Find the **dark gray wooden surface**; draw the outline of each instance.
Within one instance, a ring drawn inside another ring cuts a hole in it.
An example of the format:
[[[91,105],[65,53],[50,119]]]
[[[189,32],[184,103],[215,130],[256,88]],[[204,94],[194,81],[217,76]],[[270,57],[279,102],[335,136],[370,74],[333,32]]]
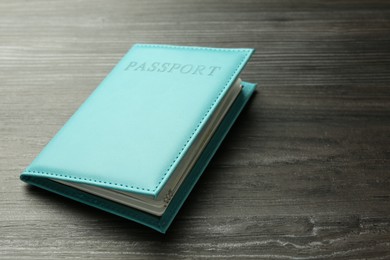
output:
[[[104,259],[196,257],[215,258],[240,258],[315,259],[319,258],[390,259],[390,11],[390,1],[275,1],[135,1],[41,1],[1,0],[0,5],[0,259],[55,259],[59,258]],[[158,43],[223,47],[255,47],[257,51],[241,78],[259,83],[258,92],[237,122],[167,233],[163,235],[137,224],[24,184],[17,177],[130,47],[135,43]]]

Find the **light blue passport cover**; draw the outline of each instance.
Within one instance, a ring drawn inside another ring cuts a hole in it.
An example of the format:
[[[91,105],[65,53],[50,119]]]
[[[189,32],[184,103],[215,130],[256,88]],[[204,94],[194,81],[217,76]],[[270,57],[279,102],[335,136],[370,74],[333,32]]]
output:
[[[70,181],[153,196],[157,196],[219,103],[236,79],[253,52],[253,49],[230,49],[138,44],[133,46],[96,89],[21,175],[22,180],[31,184],[140,223],[164,233],[167,229],[237,117],[255,89],[255,84],[244,82],[242,90],[197,161],[177,192],[163,215],[159,217],[79,190],[50,180],[55,179]]]

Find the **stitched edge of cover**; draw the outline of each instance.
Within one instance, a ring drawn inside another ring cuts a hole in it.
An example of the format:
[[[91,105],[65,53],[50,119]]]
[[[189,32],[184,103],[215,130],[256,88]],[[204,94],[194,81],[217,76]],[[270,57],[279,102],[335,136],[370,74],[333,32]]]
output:
[[[74,188],[63,185],[58,183],[59,187],[53,187],[46,182],[49,180],[40,180],[39,177],[31,176],[26,176],[24,180],[28,183],[35,185],[42,188],[64,196],[86,204],[93,207],[110,212],[121,217],[132,220],[141,224],[146,225],[160,232],[165,232],[162,228],[160,218],[152,216],[148,217],[147,213],[145,213],[136,209],[127,207],[125,206],[103,198]]]
[[[161,48],[174,49],[204,50],[209,51],[232,52],[246,52],[246,54],[241,61],[227,81],[210,106],[183,146],[166,171],[165,171],[157,185],[152,189],[139,187],[135,186],[106,181],[96,180],[89,178],[85,178],[72,176],[67,174],[61,174],[45,172],[41,171],[29,170],[25,170],[23,173],[57,176],[65,178],[79,180],[83,180],[89,182],[108,184],[108,185],[146,191],[154,193],[161,185],[163,181],[173,166],[179,158],[184,150],[192,139],[202,123],[204,122],[204,120],[209,114],[222,94],[230,84],[229,84],[236,75],[237,77],[237,72],[242,68],[252,53],[253,51],[249,49],[236,49],[214,48],[205,47],[185,46],[164,45],[152,44],[134,44],[133,47]]]

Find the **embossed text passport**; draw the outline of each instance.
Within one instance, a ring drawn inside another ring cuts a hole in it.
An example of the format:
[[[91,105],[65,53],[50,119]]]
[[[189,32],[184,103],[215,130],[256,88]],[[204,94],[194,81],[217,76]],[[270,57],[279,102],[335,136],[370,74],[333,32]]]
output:
[[[175,216],[204,170],[230,128],[255,89],[255,84],[240,81],[239,75],[253,52],[253,49],[231,49],[143,44],[138,44],[133,46],[21,175],[21,179],[28,183],[148,226],[160,232],[165,233]]]

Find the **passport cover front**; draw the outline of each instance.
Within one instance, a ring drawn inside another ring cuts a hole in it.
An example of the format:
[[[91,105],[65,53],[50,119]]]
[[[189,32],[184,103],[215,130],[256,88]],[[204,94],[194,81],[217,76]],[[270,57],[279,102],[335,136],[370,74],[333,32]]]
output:
[[[143,44],[138,44],[133,46],[95,90],[86,100],[21,175],[22,180],[31,184],[143,224],[161,232],[165,233],[177,213],[235,120],[255,89],[255,84],[243,82],[241,92],[227,113],[193,168],[185,179],[163,215],[159,217],[50,180],[55,179],[86,184],[156,197],[159,193],[212,114],[251,56],[253,49],[231,49]]]

